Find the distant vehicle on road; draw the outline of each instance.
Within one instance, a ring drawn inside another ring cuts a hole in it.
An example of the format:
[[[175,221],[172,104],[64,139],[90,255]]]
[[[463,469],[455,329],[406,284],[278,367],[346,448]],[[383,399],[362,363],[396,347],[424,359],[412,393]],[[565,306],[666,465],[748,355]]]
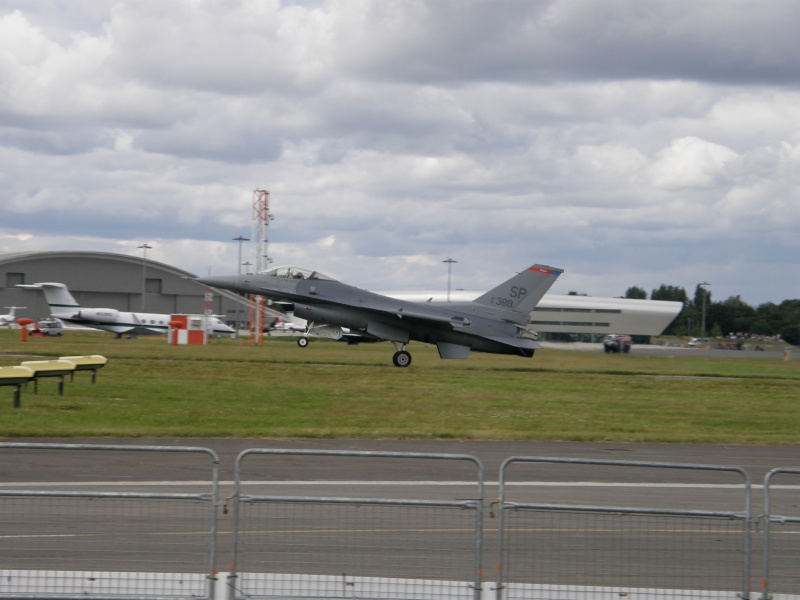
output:
[[[621,352],[626,353],[630,352],[632,345],[632,339],[629,335],[615,334],[611,334],[606,336],[603,343],[605,353],[617,353]]]
[[[709,340],[705,338],[693,338],[686,344],[690,347],[697,347],[706,346],[709,344]]]
[[[64,329],[61,322],[53,318],[44,318],[36,322],[32,335],[38,335],[48,337],[59,337],[63,335]]]

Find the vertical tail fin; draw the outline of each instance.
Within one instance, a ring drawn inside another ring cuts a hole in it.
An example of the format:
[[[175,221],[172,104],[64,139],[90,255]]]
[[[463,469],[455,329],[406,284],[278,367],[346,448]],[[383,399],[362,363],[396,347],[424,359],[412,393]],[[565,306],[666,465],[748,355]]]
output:
[[[526,323],[531,312],[554,283],[563,270],[545,265],[536,264],[523,271],[474,300],[475,303],[496,309],[511,311],[520,314],[521,318],[512,320]]]
[[[47,283],[23,284],[18,284],[17,287],[28,289],[39,289],[43,291],[47,302],[50,308],[51,313],[59,312],[62,309],[80,308],[80,306],[74,298],[69,292],[66,285],[62,283],[58,283],[46,282]]]

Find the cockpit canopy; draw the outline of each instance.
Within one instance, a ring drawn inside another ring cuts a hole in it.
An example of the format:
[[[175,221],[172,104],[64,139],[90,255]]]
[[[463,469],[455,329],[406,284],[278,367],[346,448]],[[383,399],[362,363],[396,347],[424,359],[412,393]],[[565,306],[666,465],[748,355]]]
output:
[[[280,266],[263,272],[262,275],[292,279],[310,279],[335,281],[335,279],[326,275],[313,270],[302,267],[291,265],[293,266]]]

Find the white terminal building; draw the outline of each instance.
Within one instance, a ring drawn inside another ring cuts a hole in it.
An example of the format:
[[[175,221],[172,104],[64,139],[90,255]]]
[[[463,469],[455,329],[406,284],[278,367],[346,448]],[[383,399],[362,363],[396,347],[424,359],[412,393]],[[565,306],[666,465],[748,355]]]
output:
[[[600,342],[604,336],[613,333],[650,337],[660,335],[678,315],[684,306],[681,302],[568,295],[546,294],[531,315],[530,321],[533,330],[540,334],[539,340]],[[444,303],[448,301],[448,293],[413,293],[379,292],[386,295],[410,301]],[[457,290],[449,294],[450,302],[464,302],[473,300],[483,293]]]

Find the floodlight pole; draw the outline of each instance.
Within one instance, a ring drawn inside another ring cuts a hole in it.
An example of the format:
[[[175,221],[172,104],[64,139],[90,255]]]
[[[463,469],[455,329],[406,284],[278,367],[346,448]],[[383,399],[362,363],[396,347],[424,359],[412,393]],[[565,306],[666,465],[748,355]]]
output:
[[[143,249],[142,272],[142,290],[141,309],[143,313],[145,310],[146,286],[146,258],[147,250],[153,247],[145,243],[137,247],[139,249]]]
[[[244,236],[240,235],[232,240],[234,241],[239,241],[238,257],[238,261],[237,266],[238,264],[237,274],[241,276],[242,256],[242,241],[249,241],[249,238],[245,238]]]
[[[448,264],[448,274],[447,297],[447,302],[450,302],[451,282],[451,274],[452,264],[459,262],[451,258],[441,261]]]
[[[701,333],[701,338],[705,338],[706,322],[706,310],[707,292],[704,288],[703,290],[702,318]],[[707,282],[703,282],[698,284],[698,288],[703,288],[706,286],[710,286],[711,284]]]
[[[234,238],[233,237],[233,241],[238,241],[238,254],[237,271],[237,275],[241,276],[241,267],[243,266],[242,259],[242,242],[251,240],[247,238],[240,234],[240,235]],[[237,309],[235,322],[237,334],[236,335],[238,339],[238,333],[241,327],[241,304],[237,302]]]

